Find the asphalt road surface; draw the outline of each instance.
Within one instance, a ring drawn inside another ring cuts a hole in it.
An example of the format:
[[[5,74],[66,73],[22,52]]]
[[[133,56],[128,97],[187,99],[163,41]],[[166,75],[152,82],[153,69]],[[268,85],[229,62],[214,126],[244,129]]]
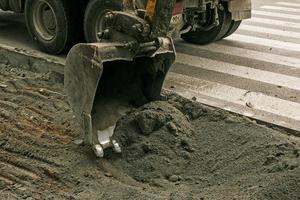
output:
[[[285,1],[275,0],[268,0],[260,1],[254,0],[253,5],[253,15],[252,19],[244,21],[237,32],[224,40],[205,46],[194,45],[186,43],[181,40],[176,40],[177,59],[165,83],[165,89],[173,90],[188,98],[196,97],[197,101],[265,121],[296,130],[300,130],[300,0],[289,0]],[[0,13],[0,43],[37,52],[35,44],[29,39],[22,16],[9,13]]]

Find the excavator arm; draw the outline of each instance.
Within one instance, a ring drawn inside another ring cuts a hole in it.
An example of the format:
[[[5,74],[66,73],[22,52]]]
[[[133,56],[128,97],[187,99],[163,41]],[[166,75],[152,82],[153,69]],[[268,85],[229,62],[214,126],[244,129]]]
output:
[[[105,31],[98,33],[102,41],[98,43],[78,44],[71,49],[67,57],[65,72],[65,91],[77,119],[81,126],[85,136],[85,143],[89,145],[98,157],[103,157],[105,148],[112,148],[117,152],[121,152],[121,149],[117,142],[112,139],[114,131],[117,121],[131,109],[154,100],[159,100],[162,87],[165,77],[170,67],[175,59],[175,51],[172,39],[167,36],[169,29],[175,3],[179,1],[171,0],[148,0],[146,9],[137,11],[134,0],[123,0],[123,9],[120,11],[109,10],[104,16]]]

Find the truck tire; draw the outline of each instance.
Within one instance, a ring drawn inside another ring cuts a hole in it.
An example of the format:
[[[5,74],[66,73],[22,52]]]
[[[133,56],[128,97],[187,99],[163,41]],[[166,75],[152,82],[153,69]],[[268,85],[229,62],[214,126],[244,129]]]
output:
[[[225,34],[223,38],[225,38],[231,35],[237,30],[240,25],[242,21],[236,21],[232,20],[230,27],[226,34]]]
[[[39,48],[43,51],[52,54],[59,54],[63,53],[74,45],[81,38],[82,34],[82,18],[82,13],[79,2],[75,2],[72,0],[26,0],[25,5],[25,16],[27,28],[29,33],[33,39],[37,41]]]
[[[105,13],[110,10],[120,11],[122,8],[122,1],[116,0],[106,1],[108,0],[91,0],[88,4],[85,12],[84,21],[84,32],[85,38],[87,42],[98,42],[101,40],[98,36],[98,33],[104,30],[104,21],[103,21]]]
[[[219,9],[218,11],[219,15],[219,25],[211,29],[206,31],[198,29],[197,30],[193,30],[187,33],[181,35],[181,38],[186,41],[191,43],[204,45],[221,39],[225,36],[228,31],[230,27],[232,19],[230,14],[228,11],[226,3],[223,7],[223,9]]]

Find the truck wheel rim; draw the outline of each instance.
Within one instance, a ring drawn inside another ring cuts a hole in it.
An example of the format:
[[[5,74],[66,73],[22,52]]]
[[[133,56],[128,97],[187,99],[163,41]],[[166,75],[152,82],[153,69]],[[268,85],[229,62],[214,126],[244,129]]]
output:
[[[39,36],[43,39],[49,41],[56,37],[57,21],[56,16],[54,11],[52,7],[45,1],[39,0],[41,1],[37,1],[33,7],[33,23],[36,30]]]

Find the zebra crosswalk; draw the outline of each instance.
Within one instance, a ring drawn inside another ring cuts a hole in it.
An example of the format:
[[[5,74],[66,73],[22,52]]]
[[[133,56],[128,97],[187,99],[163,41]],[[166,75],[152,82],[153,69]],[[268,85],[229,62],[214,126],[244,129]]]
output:
[[[279,6],[263,6],[260,8],[264,9],[276,11],[283,11],[292,12],[299,13],[300,11],[300,9],[298,8],[285,7]]]
[[[199,102],[224,109],[264,121],[295,130],[300,131],[300,1],[295,0],[283,1],[274,2],[254,8],[253,13],[253,18],[243,22],[238,31],[231,36],[225,39],[206,46],[192,45],[179,40],[175,43],[178,54],[176,62],[168,76],[164,86],[167,90],[172,90],[188,98],[196,97]]]
[[[282,18],[294,20],[296,20],[300,21],[300,20],[299,16],[298,16],[294,14],[280,13],[280,10],[279,12],[273,11],[274,12],[267,10],[254,10],[253,9],[252,14],[257,15],[265,16],[269,17]]]
[[[282,20],[279,20],[267,18],[257,16],[256,18],[256,16],[251,18],[251,22],[252,22],[265,25],[280,26],[280,27],[291,28],[300,29],[300,23],[291,22]]]
[[[295,8],[300,7],[300,4],[299,3],[287,2],[276,2],[276,5],[280,5],[294,7]]]

